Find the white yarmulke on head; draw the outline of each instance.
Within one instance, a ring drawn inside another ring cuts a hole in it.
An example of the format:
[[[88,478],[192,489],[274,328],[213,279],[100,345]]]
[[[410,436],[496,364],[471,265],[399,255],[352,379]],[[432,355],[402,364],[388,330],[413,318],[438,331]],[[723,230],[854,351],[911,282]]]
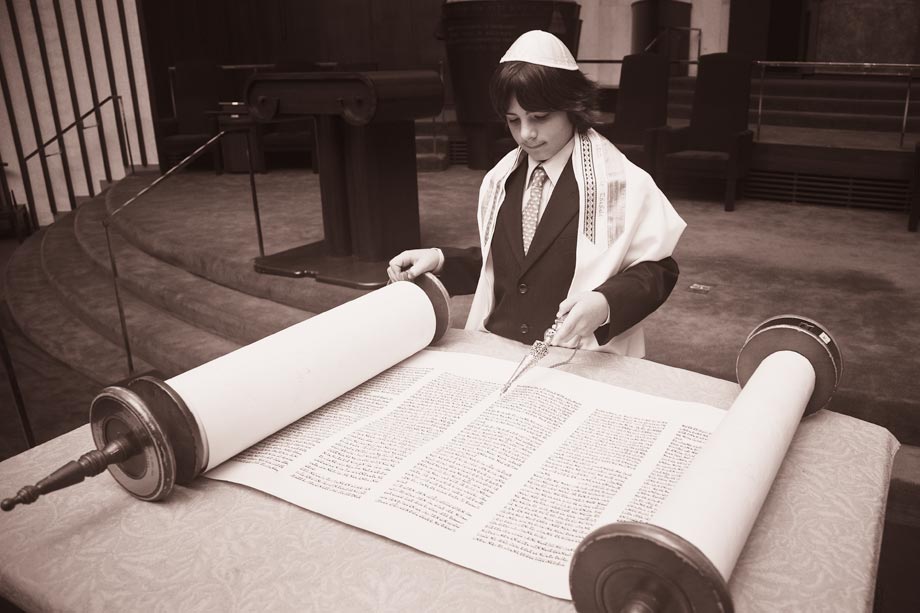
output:
[[[532,30],[521,35],[509,48],[501,59],[500,63],[518,61],[567,70],[578,70],[579,68],[572,54],[562,41],[550,33],[540,30]]]

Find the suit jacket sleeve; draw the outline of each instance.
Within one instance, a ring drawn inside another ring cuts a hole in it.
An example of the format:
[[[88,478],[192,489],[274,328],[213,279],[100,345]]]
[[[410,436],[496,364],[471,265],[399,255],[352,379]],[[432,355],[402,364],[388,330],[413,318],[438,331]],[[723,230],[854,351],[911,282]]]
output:
[[[640,322],[663,304],[676,284],[679,274],[678,264],[671,256],[662,260],[639,262],[613,276],[596,289],[606,297],[610,310],[610,322],[597,329],[595,335],[598,344],[603,345],[618,335]]]
[[[464,249],[447,247],[442,249],[444,260],[443,266],[438,276],[451,296],[475,293],[482,266],[482,259],[481,248],[477,246]]]

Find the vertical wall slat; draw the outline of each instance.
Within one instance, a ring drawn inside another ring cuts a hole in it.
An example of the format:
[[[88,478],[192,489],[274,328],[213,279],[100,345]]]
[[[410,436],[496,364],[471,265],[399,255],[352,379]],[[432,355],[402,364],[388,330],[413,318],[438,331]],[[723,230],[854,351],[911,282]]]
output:
[[[97,15],[101,36],[107,76],[109,81],[110,93],[113,98],[112,107],[115,113],[115,122],[122,159],[124,166],[128,167],[128,158],[126,146],[126,140],[121,117],[120,101],[118,99],[118,90],[112,60],[111,48],[109,40],[104,8],[102,0],[96,0]]]
[[[48,93],[55,134],[60,135],[62,126],[58,109],[55,91],[45,41],[44,32],[38,7],[37,0],[30,0],[30,4],[42,65],[46,88]],[[76,208],[76,202],[67,151],[62,135],[57,142],[70,207],[71,211]]]
[[[75,119],[77,119],[82,115],[76,90],[73,68],[71,61],[65,25],[60,5],[60,0],[53,0],[53,7],[62,50],[62,57],[64,62],[70,99]],[[92,171],[84,131],[84,125],[81,119],[76,127],[87,189],[89,196],[95,196],[95,189],[93,184]]]
[[[105,173],[106,181],[111,182],[112,178],[111,167],[108,154],[103,117],[99,104],[99,99],[94,68],[82,2],[77,1],[76,11],[80,32],[92,102],[95,110],[96,125],[99,136],[101,154]]]
[[[135,0],[136,13],[138,22],[141,45],[147,82],[147,87],[148,97],[152,118],[152,123],[154,135],[154,141],[159,150],[160,134],[160,123],[157,119],[159,112],[157,86],[153,72],[151,50],[147,36],[148,29],[147,24],[147,14],[145,4],[145,0]]]
[[[142,158],[155,159],[151,135],[157,133],[150,116],[145,59],[136,0],[19,0],[0,0],[0,84],[3,90],[0,100],[0,155],[7,160],[6,178],[28,206],[30,225],[36,228],[52,222],[57,212],[75,207],[83,196],[97,197],[101,179],[116,181],[123,176],[126,168],[118,164],[118,147],[131,165],[137,153],[134,142],[139,143]],[[111,85],[112,109],[109,113],[104,69]],[[59,144],[61,160],[56,161],[55,141]],[[138,141],[131,139],[136,125]],[[31,162],[35,156],[42,164]]]
[[[57,206],[46,155],[42,144],[43,140],[35,103],[34,95],[23,45],[17,16],[12,0],[6,0],[7,9],[18,58],[33,129],[35,141],[46,187],[49,206],[53,215],[57,214]]]
[[[131,101],[134,115],[134,122],[142,166],[148,166],[148,161],[144,133],[142,124],[140,120],[140,113],[133,59],[131,52],[131,46],[128,33],[126,14],[124,4],[124,0],[116,0],[118,15],[127,71]]]

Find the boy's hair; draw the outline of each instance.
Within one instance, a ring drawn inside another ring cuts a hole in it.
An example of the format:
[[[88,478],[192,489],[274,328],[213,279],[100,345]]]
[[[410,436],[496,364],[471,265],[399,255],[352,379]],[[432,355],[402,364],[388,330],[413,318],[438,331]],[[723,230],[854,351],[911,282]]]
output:
[[[500,63],[492,75],[490,83],[490,96],[493,108],[504,121],[512,96],[516,97],[519,105],[528,112],[566,111],[577,132],[582,133],[597,124],[597,85],[579,70],[567,70],[519,61]]]

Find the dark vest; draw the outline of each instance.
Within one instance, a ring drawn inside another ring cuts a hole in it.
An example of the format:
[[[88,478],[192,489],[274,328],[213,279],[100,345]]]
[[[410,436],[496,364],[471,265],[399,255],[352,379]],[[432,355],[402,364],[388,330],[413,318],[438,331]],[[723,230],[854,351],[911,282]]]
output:
[[[561,174],[537,228],[530,248],[525,258],[523,250],[521,207],[527,168],[526,162],[521,164],[507,180],[505,200],[499,211],[491,249],[495,274],[494,293],[495,302],[485,327],[493,333],[529,344],[543,337],[544,333],[554,322],[559,303],[566,298],[575,271],[579,193],[570,160]]]

